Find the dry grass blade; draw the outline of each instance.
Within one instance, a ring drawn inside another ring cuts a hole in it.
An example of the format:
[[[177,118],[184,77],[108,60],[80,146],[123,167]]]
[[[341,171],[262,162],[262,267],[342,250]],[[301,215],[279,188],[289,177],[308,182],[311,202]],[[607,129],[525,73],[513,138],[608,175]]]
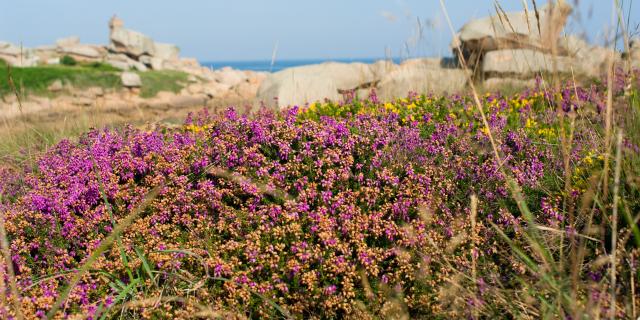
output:
[[[531,27],[530,22],[528,5],[526,0],[522,0],[523,8],[524,8],[525,18],[527,23],[528,33],[531,34]]]
[[[637,318],[636,303],[635,276],[635,263],[633,255],[631,255],[629,263],[629,266],[631,271],[630,275],[631,289],[632,311],[632,318]]]
[[[610,58],[609,56],[607,79],[607,100],[605,118],[605,147],[604,158],[603,181],[603,191],[604,199],[607,199],[608,195],[608,186],[609,168],[609,164],[611,144],[611,131],[613,112],[613,78],[614,74],[613,57],[613,51]]]
[[[292,200],[295,198],[288,193],[282,190],[278,189],[274,189],[262,183],[257,182],[247,177],[237,174],[235,174],[229,170],[217,167],[211,167],[206,170],[206,172],[212,175],[217,177],[226,179],[238,184],[250,184],[256,187],[261,192],[259,193],[270,195],[274,197],[281,198],[285,200]]]
[[[502,15],[509,26],[509,28],[515,32],[515,29],[508,17],[507,13],[505,11],[501,6],[497,0],[495,2],[496,7],[497,5],[498,15]]]
[[[60,295],[47,314],[47,318],[49,319],[53,318],[58,310],[66,300],[72,290],[89,270],[93,264],[115,241],[120,234],[130,226],[133,222],[153,201],[158,195],[163,185],[162,183],[154,188],[146,195],[144,199],[129,215],[125,217],[101,243],[98,247],[78,270],[64,290]]]
[[[485,114],[474,84],[473,79],[463,55],[458,54],[458,58],[461,65],[465,73],[468,82],[471,88],[473,94],[474,102],[480,113],[484,127],[487,129],[487,133],[489,137],[493,152],[498,164],[502,163],[502,160],[499,154],[496,143],[490,128],[487,118]],[[455,37],[456,35],[445,5],[443,0],[440,0],[441,7],[444,13],[446,19],[450,28],[451,34]],[[457,52],[462,52],[459,41],[456,40]]]
[[[217,310],[210,307],[200,307],[200,311],[194,314],[192,318],[205,319],[247,319],[243,314],[233,313],[225,311]]]
[[[10,288],[13,299],[14,311],[16,315],[17,319],[23,319],[21,301],[15,278],[15,274],[13,268],[13,262],[12,262],[10,249],[6,231],[5,228],[5,220],[4,211],[0,210],[0,241],[2,252],[2,256],[4,257],[6,266],[6,270],[9,281]],[[5,293],[3,290],[0,295],[2,295],[4,301]],[[0,275],[2,278],[5,275]]]
[[[533,5],[536,19],[538,32],[539,32],[539,36],[542,37],[540,21],[540,16],[537,4],[535,0],[532,0]]]
[[[472,287],[474,294],[478,294],[477,289],[477,265],[476,242],[476,229],[476,221],[478,205],[478,198],[474,193],[471,197],[471,226],[472,248],[471,254],[472,262],[472,275],[473,287]],[[479,317],[478,309],[475,303],[473,305],[473,314],[475,319]]]
[[[467,64],[463,55],[459,54],[458,59],[465,73],[468,83],[470,87],[474,103],[481,116],[483,125],[490,142],[495,160],[498,166],[497,170],[505,177],[507,186],[520,211],[526,218],[530,226],[530,232],[537,238],[537,229],[533,228],[536,224],[522,194],[520,187],[510,175],[509,176],[501,165],[503,161],[498,150],[498,147],[485,113],[476,88]],[[546,266],[552,259],[548,251],[542,246],[534,241],[532,244],[535,250],[542,259]],[[453,37],[457,37],[443,0],[440,0],[441,7]],[[462,52],[459,41],[458,40],[456,46],[457,52]]]
[[[609,189],[608,183],[609,171],[609,164],[611,148],[611,141],[613,114],[613,89],[615,61],[615,35],[614,39],[611,43],[611,48],[607,63],[607,98],[605,120],[605,148],[604,157],[603,184],[603,192],[605,201],[608,197]],[[612,25],[615,18],[616,8],[616,1],[614,1],[612,11]]]
[[[569,232],[566,231],[538,225],[536,228],[543,231],[547,231],[552,232],[558,234],[565,235]],[[602,241],[596,238],[588,236],[583,234],[577,233],[572,233],[573,236],[575,236],[590,240],[596,242],[602,242]]]
[[[271,59],[269,72],[272,72],[274,65],[275,65],[278,48],[278,42],[276,42],[272,52],[272,56]]]
[[[614,0],[616,12],[617,19],[618,23],[617,24],[621,29],[621,30],[623,41],[624,48],[625,52],[629,53],[631,51],[630,48],[629,33],[628,35],[627,25],[624,21],[624,16],[622,10],[622,8],[619,2],[619,0]],[[627,58],[627,66],[630,66],[631,56],[630,58],[630,54]]]
[[[22,102],[20,94],[17,88],[13,79],[12,72],[12,68],[10,64],[7,64],[7,78],[10,88],[16,97],[18,104],[19,110],[21,114],[23,113]]]
[[[614,176],[613,204],[612,221],[612,234],[611,245],[612,249],[611,256],[611,298],[611,319],[615,319],[616,315],[616,263],[617,241],[617,228],[618,212],[619,192],[622,150],[622,132],[619,132],[617,136],[616,164]]]
[[[178,302],[185,303],[186,299],[176,296],[160,296],[156,297],[151,297],[143,299],[130,301],[123,305],[123,309],[132,309],[144,307],[157,307],[158,304],[162,302],[163,303]]]

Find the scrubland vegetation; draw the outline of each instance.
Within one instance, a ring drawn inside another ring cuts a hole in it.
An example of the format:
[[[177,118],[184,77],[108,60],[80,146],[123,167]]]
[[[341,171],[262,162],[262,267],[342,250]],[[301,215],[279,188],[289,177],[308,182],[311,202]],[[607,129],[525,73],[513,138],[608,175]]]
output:
[[[479,97],[480,109],[470,93],[446,96],[412,95],[391,102],[349,97],[343,102],[316,103],[277,112],[264,110],[248,117],[230,109],[221,114],[195,113],[179,128],[135,129],[97,129],[57,144],[36,159],[2,169],[3,268],[3,316],[60,317],[67,315],[136,318],[244,317],[303,318],[450,318],[454,317],[577,318],[618,317],[637,318],[640,246],[638,176],[639,99],[637,74],[616,70],[612,83],[550,85],[540,81],[537,86],[512,95],[489,93]]]

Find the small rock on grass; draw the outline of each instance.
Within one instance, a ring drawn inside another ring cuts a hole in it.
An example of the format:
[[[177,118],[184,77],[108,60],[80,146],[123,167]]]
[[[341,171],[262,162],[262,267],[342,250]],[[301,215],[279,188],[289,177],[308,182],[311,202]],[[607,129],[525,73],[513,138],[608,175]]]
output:
[[[137,73],[129,72],[124,72],[121,75],[122,86],[129,88],[138,88],[142,86],[142,82],[140,77]]]
[[[58,79],[53,82],[47,87],[48,91],[53,92],[58,92],[63,90],[64,88],[62,81]]]

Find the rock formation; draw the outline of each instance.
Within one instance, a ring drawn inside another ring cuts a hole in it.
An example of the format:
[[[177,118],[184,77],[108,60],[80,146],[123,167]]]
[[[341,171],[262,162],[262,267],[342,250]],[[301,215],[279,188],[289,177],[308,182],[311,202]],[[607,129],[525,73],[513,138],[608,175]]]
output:
[[[196,59],[180,57],[180,50],[176,45],[157,42],[143,33],[125,28],[125,23],[115,15],[109,22],[109,43],[105,45],[82,44],[77,36],[58,39],[54,45],[27,48],[0,41],[0,58],[15,66],[28,67],[43,64],[57,64],[63,56],[69,56],[80,62],[104,62],[124,71],[121,77],[125,92],[136,94],[143,85],[138,73],[150,70],[174,70],[189,73],[189,80],[180,93],[162,93],[146,102],[155,105],[180,107],[195,103],[206,103],[214,99],[254,100],[276,107],[299,105],[325,99],[339,100],[349,93],[365,98],[374,90],[381,99],[387,100],[405,96],[410,92],[438,94],[463,90],[467,83],[467,77],[457,61],[462,58],[473,71],[473,81],[482,82],[488,89],[507,85],[530,86],[534,77],[542,73],[557,72],[596,77],[605,72],[611,58],[615,64],[622,61],[623,55],[608,48],[591,45],[575,35],[559,36],[572,9],[566,2],[561,1],[534,10],[508,13],[499,10],[498,14],[468,22],[458,31],[451,44],[455,58],[436,59],[432,58],[406,60],[399,65],[389,61],[379,61],[373,64],[333,62],[295,67],[272,73],[244,71],[225,68],[214,70],[201,66]],[[640,39],[631,39],[629,51],[623,56],[630,59],[632,66],[640,67]],[[56,82],[49,87],[52,92],[68,92],[66,85]],[[72,94],[76,105],[87,105],[87,96]]]
[[[20,47],[6,42],[0,42],[0,57],[12,66],[23,67],[31,67],[42,64],[59,64],[62,57],[69,56],[80,62],[100,62],[108,64],[124,71],[121,77],[124,88],[137,88],[142,86],[139,75],[128,71],[169,70],[181,71],[189,74],[194,83],[181,92],[185,95],[198,95],[209,99],[218,98],[235,98],[249,100],[255,97],[261,82],[266,78],[266,74],[257,72],[236,70],[229,68],[214,70],[201,66],[196,59],[180,57],[180,50],[176,45],[157,42],[142,33],[125,28],[124,22],[115,15],[109,22],[109,43],[105,45],[82,44],[78,36],[72,36],[56,40],[55,45],[41,46],[33,49]],[[51,92],[62,92],[61,83],[50,86]],[[193,101],[185,98],[176,98],[182,106],[188,101]],[[129,90],[134,93],[139,90]]]
[[[399,97],[406,96],[409,92],[424,93],[453,93],[464,89],[467,81],[465,74],[462,69],[448,67],[443,59],[413,59],[405,61],[397,67],[384,74],[380,82],[377,86],[379,97],[385,100],[390,100]]]
[[[472,70],[476,81],[487,81],[493,78],[510,78],[523,80],[530,79],[538,74],[550,72],[567,73],[595,77],[604,72],[610,58],[620,61],[621,55],[608,48],[590,45],[575,35],[560,36],[572,8],[564,0],[542,6],[536,10],[507,13],[500,11],[496,15],[471,21],[464,25],[453,39],[451,45],[454,55],[465,61],[468,67]],[[490,81],[495,84],[501,81]]]
[[[28,48],[24,48],[7,42],[0,42],[0,59],[4,60],[9,64],[13,66],[22,67],[29,67],[37,65],[40,61],[39,57],[35,55],[33,50]]]
[[[121,74],[121,80],[124,87],[131,88],[138,88],[142,86],[142,82],[140,77],[138,74],[131,72],[125,72]]]
[[[556,42],[572,9],[566,2],[558,2],[556,5],[548,4],[534,12],[527,11],[507,13],[501,11],[496,15],[478,19],[469,22],[462,27],[453,39],[451,45],[454,55],[458,55],[463,57],[471,69],[478,70],[486,53],[492,51],[510,49],[528,49],[545,53],[564,53],[564,49],[555,47],[551,44]]]
[[[385,99],[390,99],[405,96],[410,92],[427,93],[431,92],[436,93],[453,92],[464,88],[466,80],[463,70],[450,68],[443,59],[412,59],[397,65],[389,61],[379,61],[373,64],[353,63],[338,63],[334,62],[290,68],[268,75],[260,87],[257,94],[257,101],[270,105],[286,106],[291,105],[300,105],[326,99],[339,100],[347,93],[357,94],[360,98],[367,98],[372,89],[377,90],[379,96]]]
[[[180,70],[184,66],[189,66],[190,61],[184,59],[180,59],[179,55],[180,51],[176,45],[156,42],[151,38],[137,31],[126,29],[122,20],[115,16],[109,22],[110,33],[109,37],[110,41],[107,47],[109,51],[106,61],[115,66],[122,69],[129,69],[144,70],[149,69],[156,70],[169,69]]]

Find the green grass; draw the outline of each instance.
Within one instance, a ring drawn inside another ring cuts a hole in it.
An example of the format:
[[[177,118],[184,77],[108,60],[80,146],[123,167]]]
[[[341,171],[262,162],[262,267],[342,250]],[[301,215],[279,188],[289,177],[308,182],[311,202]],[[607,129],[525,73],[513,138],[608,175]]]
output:
[[[72,67],[68,66],[44,66],[23,68],[15,67],[11,67],[11,76],[18,92],[25,94],[48,95],[47,87],[56,80],[67,82],[78,88],[85,88],[95,86],[106,88],[116,88],[120,86],[120,80],[118,75],[115,71],[111,70],[112,66],[100,65],[80,65]],[[4,62],[0,62],[0,97],[12,93],[12,88],[9,82],[9,69]]]
[[[179,92],[187,81],[188,76],[186,73],[178,71],[165,70],[163,71],[156,71],[138,72],[142,80],[141,97],[146,98],[155,96],[160,91],[170,91],[175,93]]]
[[[116,89],[121,87],[120,76],[120,70],[110,65],[98,62],[92,63],[81,63],[75,66],[43,66],[22,68],[16,67],[11,67],[11,77],[16,88],[20,94],[49,95],[47,87],[56,80],[60,80],[77,88],[100,87],[107,89]],[[148,71],[146,72],[138,72],[142,80],[141,96],[146,98],[154,96],[160,91],[167,91],[178,92],[183,88],[188,76],[186,73],[177,71]],[[9,69],[5,62],[0,59],[0,97],[14,93],[9,81]]]

